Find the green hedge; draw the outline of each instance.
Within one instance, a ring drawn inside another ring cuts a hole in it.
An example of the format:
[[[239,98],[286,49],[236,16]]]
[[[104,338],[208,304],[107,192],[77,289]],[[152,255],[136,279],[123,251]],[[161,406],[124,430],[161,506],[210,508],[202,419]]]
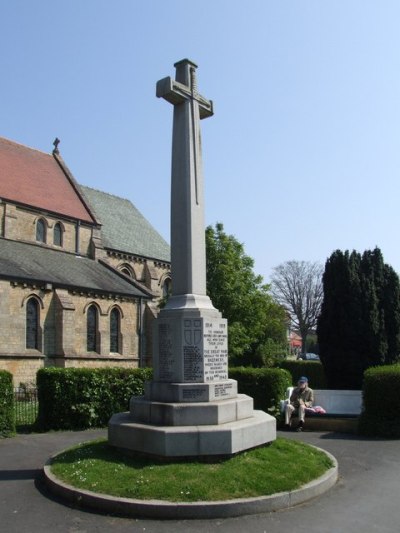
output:
[[[76,369],[46,368],[38,370],[37,381],[39,406],[38,421],[38,429],[42,430],[57,429],[84,429],[92,427],[105,427],[113,413],[129,410],[129,400],[132,395],[142,395],[144,383],[152,378],[152,369],[126,369],[114,368],[92,369]]]
[[[14,401],[13,384],[12,374],[6,371],[0,370],[0,436],[7,436],[14,432],[15,432]]]
[[[254,408],[262,410],[271,414],[278,415],[279,411],[279,404],[280,400],[284,399],[286,390],[291,384],[291,376],[286,370],[275,368],[251,368],[239,367],[239,368],[229,368],[229,377],[238,381],[238,392],[251,396],[254,400]]]
[[[310,387],[314,389],[327,389],[327,384],[323,366],[320,362],[316,361],[290,360],[284,360],[277,366],[290,372],[291,376],[291,385],[295,385],[301,376],[305,376],[308,378]]]
[[[362,435],[397,438],[400,438],[400,364],[395,365],[391,365],[375,367],[367,369],[364,374],[363,391],[364,408],[359,421],[359,431]]]

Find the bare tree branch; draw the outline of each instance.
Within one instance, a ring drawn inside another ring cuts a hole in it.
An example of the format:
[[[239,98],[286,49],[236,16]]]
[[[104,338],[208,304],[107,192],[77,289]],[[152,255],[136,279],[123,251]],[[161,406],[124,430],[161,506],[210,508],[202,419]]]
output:
[[[302,350],[304,353],[306,346],[306,337],[310,330],[315,328],[320,311],[323,297],[322,275],[323,271],[323,267],[318,263],[314,263],[302,261],[288,261],[274,268],[271,283],[271,292],[277,302],[286,308],[291,318],[293,326],[298,329],[302,338]]]

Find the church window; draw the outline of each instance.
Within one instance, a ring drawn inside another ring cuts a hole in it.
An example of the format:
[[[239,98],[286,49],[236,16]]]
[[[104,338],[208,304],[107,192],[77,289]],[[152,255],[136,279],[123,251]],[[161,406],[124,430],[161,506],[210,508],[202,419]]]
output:
[[[26,310],[26,349],[39,349],[39,304],[35,298],[31,298],[27,301]]]
[[[46,225],[43,219],[39,219],[37,222],[36,227],[36,240],[39,242],[45,243],[46,241]]]
[[[118,267],[119,271],[130,278],[135,279],[135,275],[134,271],[131,266],[127,263],[124,263]]]
[[[171,293],[172,287],[171,279],[170,278],[166,278],[164,281],[163,286],[163,297],[165,298],[169,297]]]
[[[62,246],[62,228],[60,223],[56,223],[54,227],[53,241],[54,245],[58,246]]]
[[[98,313],[96,307],[92,304],[87,311],[87,352],[98,352],[98,341],[97,343],[98,335]]]
[[[113,308],[110,315],[110,353],[120,353],[120,314],[117,308]]]

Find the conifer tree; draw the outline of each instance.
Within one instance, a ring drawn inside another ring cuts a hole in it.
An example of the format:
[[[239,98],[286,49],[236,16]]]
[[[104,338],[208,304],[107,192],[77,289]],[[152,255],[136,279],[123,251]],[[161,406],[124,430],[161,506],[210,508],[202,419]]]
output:
[[[385,327],[387,342],[387,353],[385,363],[390,364],[399,360],[400,348],[400,287],[399,278],[397,274],[391,266],[385,264],[385,283],[383,288],[381,297],[383,310],[385,319]]]
[[[399,278],[392,268],[384,263],[381,251],[377,248],[363,253],[335,251],[326,263],[323,279],[324,297],[317,328],[322,362],[325,368],[328,384],[332,388],[361,388],[364,369],[371,366],[395,362],[399,359],[400,349],[400,289]]]

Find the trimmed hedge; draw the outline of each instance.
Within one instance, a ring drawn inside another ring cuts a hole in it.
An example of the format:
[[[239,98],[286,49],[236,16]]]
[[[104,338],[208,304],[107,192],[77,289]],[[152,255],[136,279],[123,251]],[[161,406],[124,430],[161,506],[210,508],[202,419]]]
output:
[[[0,436],[7,436],[14,432],[15,432],[14,401],[13,384],[12,373],[0,369]]]
[[[290,360],[284,360],[277,366],[290,372],[291,376],[291,386],[297,383],[298,379],[302,376],[306,376],[309,380],[310,387],[314,389],[327,389],[327,383],[323,366],[320,362],[316,361]]]
[[[143,395],[144,382],[152,379],[152,369],[147,368],[135,369],[107,368],[98,369],[54,368],[44,368],[37,371],[37,380],[39,407],[38,420],[38,429],[43,430],[65,430],[86,429],[92,427],[102,427],[106,426],[112,414],[129,410],[129,402],[131,395]]]
[[[39,409],[37,427],[41,430],[72,430],[106,426],[112,414],[128,410],[131,396],[143,394],[144,382],[152,379],[152,369],[129,369],[107,368],[101,369],[45,368],[38,371],[37,378]],[[286,370],[275,368],[229,368],[230,378],[238,380],[238,391],[254,398],[254,407],[277,415],[279,411],[279,401],[284,398],[287,387],[291,386],[291,375]]]
[[[363,411],[359,420],[359,432],[366,436],[372,436],[400,438],[400,364],[391,365],[375,367],[367,369],[364,374],[363,391],[363,398],[364,404]]]
[[[291,377],[289,372],[283,369],[277,368],[257,368],[239,367],[239,368],[229,368],[229,377],[238,381],[238,392],[253,397],[255,409],[260,409],[274,415],[278,415],[280,402],[285,396],[286,389],[291,385]]]

